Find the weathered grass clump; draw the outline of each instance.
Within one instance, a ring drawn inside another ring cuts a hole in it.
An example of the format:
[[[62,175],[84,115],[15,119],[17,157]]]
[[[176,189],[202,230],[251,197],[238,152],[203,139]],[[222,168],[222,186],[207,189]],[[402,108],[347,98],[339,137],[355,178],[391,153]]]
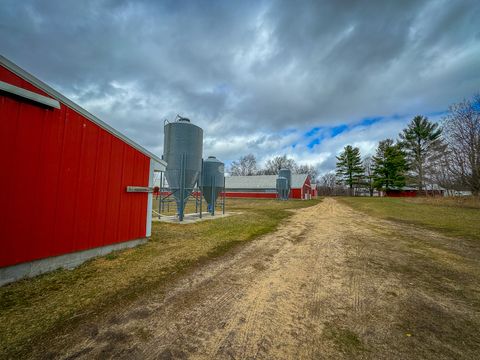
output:
[[[136,248],[117,252],[92,260],[73,270],[60,270],[31,279],[24,280],[0,288],[0,357],[24,357],[32,346],[42,342],[47,343],[55,335],[64,333],[81,322],[127,304],[137,298],[145,295],[152,291],[161,291],[162,285],[170,281],[183,272],[207,259],[223,254],[236,245],[246,242],[275,229],[280,222],[293,214],[287,210],[315,205],[319,201],[293,201],[281,202],[273,200],[228,200],[228,209],[242,214],[209,221],[185,225],[161,223],[153,223],[152,239],[146,244]]]
[[[442,232],[451,236],[455,236],[476,241],[480,240],[480,206],[476,207],[477,201],[475,198],[470,199],[432,198],[398,198],[376,197],[372,198],[360,197],[344,197],[339,199],[353,207],[354,209],[365,212],[371,215],[385,219],[410,223],[418,225]]]

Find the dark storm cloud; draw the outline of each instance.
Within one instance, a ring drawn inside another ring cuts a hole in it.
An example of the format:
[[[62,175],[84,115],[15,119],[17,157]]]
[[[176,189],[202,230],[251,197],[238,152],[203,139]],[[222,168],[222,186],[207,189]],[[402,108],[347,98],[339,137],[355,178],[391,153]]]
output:
[[[328,165],[341,144],[337,141],[361,141],[356,136],[367,136],[354,129],[335,139],[323,139],[310,149],[301,135],[314,127],[353,123],[365,117],[420,113],[444,110],[450,104],[479,90],[480,78],[480,3],[472,1],[257,1],[228,2],[224,1],[113,1],[2,1],[0,16],[0,47],[1,53],[55,87],[120,130],[154,151],[161,152],[163,120],[179,113],[190,117],[205,129],[206,150],[230,160],[250,151],[256,151],[260,158],[288,151],[299,159]],[[369,144],[375,143],[381,135],[372,130]],[[299,130],[285,137],[281,134],[286,128]],[[392,127],[390,133],[399,132]]]

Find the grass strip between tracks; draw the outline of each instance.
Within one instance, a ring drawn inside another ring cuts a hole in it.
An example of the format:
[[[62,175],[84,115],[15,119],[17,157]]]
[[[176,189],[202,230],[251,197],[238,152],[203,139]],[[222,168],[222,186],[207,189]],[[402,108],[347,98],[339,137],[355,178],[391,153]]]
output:
[[[412,224],[438,231],[448,235],[467,239],[477,243],[480,238],[480,200],[474,197],[464,198],[399,198],[377,197],[342,197],[337,199],[346,204],[350,205],[353,209],[364,212],[370,215],[389,220]]]
[[[296,209],[316,205],[320,200],[298,201],[255,200],[227,199],[228,211],[240,212],[239,214],[211,221],[207,221],[185,225],[153,222],[151,239],[147,244],[94,259],[73,270],[60,270],[31,279],[20,281],[0,288],[0,357],[27,357],[33,349],[48,349],[56,337],[66,334],[81,323],[126,305],[130,302],[155,290],[161,291],[162,286],[174,280],[178,275],[207,260],[222,255],[236,245],[249,241],[276,229],[278,225],[293,213],[288,209]]]

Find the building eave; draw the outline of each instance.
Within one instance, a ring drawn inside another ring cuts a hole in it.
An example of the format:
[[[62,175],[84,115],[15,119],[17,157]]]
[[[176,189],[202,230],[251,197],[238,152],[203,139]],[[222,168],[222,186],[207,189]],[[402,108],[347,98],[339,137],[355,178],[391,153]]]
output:
[[[98,118],[72,101],[37,78],[0,54],[0,64],[12,72],[30,83],[46,93],[53,98],[68,107],[74,110],[100,127],[116,137],[120,139],[153,160],[166,167],[166,162],[162,159],[148,150]]]

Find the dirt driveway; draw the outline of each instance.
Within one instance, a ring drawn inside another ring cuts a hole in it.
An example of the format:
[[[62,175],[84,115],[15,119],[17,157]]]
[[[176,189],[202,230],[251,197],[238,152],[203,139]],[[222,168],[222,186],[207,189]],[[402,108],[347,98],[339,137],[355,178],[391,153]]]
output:
[[[127,309],[121,309],[101,322],[83,327],[75,335],[75,346],[68,345],[68,351],[48,354],[59,358],[234,359],[287,359],[358,358],[386,359],[429,358],[475,358],[480,347],[475,335],[480,317],[471,304],[479,298],[479,292],[466,293],[467,299],[460,300],[449,292],[453,284],[441,285],[455,277],[478,272],[478,255],[445,237],[435,233],[376,219],[357,213],[333,199],[326,199],[318,205],[300,210],[276,231],[190,272],[166,289],[133,304]],[[459,340],[459,331],[471,333]],[[440,280],[433,273],[441,270]]]

